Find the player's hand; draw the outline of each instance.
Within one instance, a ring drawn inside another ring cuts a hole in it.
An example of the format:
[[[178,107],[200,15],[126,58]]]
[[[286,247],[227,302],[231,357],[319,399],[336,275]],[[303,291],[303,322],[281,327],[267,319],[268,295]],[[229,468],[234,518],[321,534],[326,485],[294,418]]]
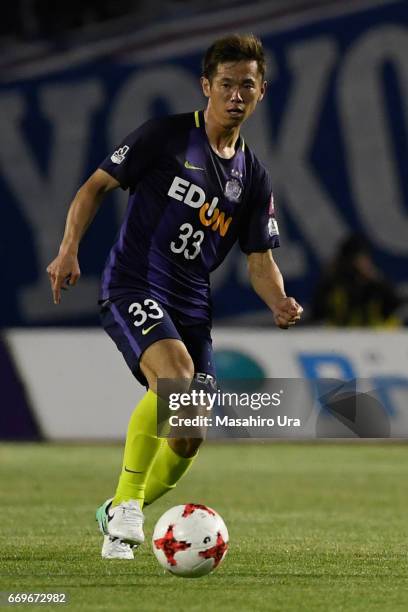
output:
[[[279,328],[284,329],[288,329],[289,327],[294,325],[300,320],[303,309],[296,301],[293,297],[285,297],[278,301],[273,310],[274,319],[275,323]]]
[[[64,253],[60,252],[58,256],[51,262],[47,268],[47,272],[49,276],[52,291],[54,303],[59,304],[61,300],[61,290],[66,290],[70,286],[75,285],[80,277],[80,270],[77,255]]]

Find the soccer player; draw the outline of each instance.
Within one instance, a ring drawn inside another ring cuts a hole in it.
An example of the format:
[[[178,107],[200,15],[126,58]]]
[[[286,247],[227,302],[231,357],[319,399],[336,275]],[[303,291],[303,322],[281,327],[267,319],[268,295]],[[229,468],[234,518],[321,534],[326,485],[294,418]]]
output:
[[[261,42],[252,35],[231,35],[214,42],[206,52],[203,61],[202,89],[207,101],[207,109],[148,121],[127,136],[104,161],[78,191],[69,209],[64,236],[57,256],[47,268],[55,304],[60,302],[62,290],[79,280],[78,245],[105,195],[118,187],[129,191],[128,207],[118,238],[111,251],[104,270],[100,298],[102,324],[121,352],[132,373],[148,390],[131,416],[128,428],[122,469],[115,494],[98,509],[97,518],[104,537],[102,552],[104,558],[133,558],[133,546],[144,542],[142,505],[150,504],[174,487],[193,462],[201,440],[197,438],[158,439],[157,434],[156,401],[157,380],[162,378],[214,384],[215,374],[211,337],[211,315],[209,273],[219,266],[236,241],[247,256],[250,280],[255,291],[271,310],[277,326],[286,330],[300,319],[302,308],[293,297],[286,297],[282,276],[272,256],[272,249],[280,245],[274,210],[271,178],[240,135],[240,127],[264,97],[266,87],[264,51]]]

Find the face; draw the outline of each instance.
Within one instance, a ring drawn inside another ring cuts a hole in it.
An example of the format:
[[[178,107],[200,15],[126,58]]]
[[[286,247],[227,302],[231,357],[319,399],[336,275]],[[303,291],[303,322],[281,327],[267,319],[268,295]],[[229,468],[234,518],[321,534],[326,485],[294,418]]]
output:
[[[209,82],[208,78],[202,77],[201,81],[204,94],[208,99],[208,110],[216,121],[225,128],[238,126],[244,122],[254,111],[258,102],[264,97],[266,82],[262,80],[256,60],[249,61],[229,62],[218,64],[216,73]]]

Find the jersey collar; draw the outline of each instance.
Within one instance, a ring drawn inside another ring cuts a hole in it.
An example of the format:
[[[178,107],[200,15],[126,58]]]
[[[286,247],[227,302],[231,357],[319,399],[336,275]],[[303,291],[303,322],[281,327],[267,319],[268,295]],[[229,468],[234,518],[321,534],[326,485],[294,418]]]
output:
[[[195,127],[200,129],[204,131],[205,134],[205,127],[204,110],[195,110],[194,113],[194,117]],[[239,144],[236,148],[236,153],[240,148],[244,153],[245,149],[245,142],[243,137],[241,133],[240,135]]]

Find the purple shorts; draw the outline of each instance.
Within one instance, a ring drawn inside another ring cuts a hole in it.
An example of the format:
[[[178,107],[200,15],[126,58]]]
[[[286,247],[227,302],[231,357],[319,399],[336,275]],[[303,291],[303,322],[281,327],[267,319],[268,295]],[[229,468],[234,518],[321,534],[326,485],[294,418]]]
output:
[[[100,318],[105,330],[115,343],[133,374],[142,385],[147,386],[147,381],[140,369],[139,361],[145,349],[158,340],[173,338],[183,342],[194,363],[195,374],[207,374],[215,378],[215,368],[212,345],[210,324],[204,322],[187,320],[182,314],[162,304],[143,293],[132,293],[127,296],[104,301],[101,305]]]

